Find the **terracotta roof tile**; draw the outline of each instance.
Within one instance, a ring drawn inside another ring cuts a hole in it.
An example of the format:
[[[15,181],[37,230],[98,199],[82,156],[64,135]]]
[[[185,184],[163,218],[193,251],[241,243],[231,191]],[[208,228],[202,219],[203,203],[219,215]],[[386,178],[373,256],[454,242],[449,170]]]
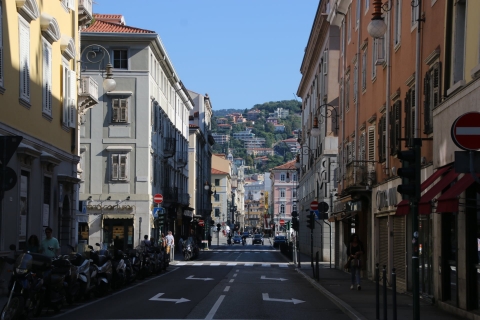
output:
[[[212,168],[211,170],[211,174],[223,174],[228,175],[228,174],[227,172],[223,172],[223,171]]]
[[[278,170],[291,169],[296,170],[295,164],[296,160],[295,159],[279,166],[273,168],[272,170]]]
[[[156,33],[156,32],[148,30],[132,27],[114,23],[97,20],[91,25],[85,29],[82,30],[82,32],[87,32],[110,33],[135,33],[139,34],[152,33]]]

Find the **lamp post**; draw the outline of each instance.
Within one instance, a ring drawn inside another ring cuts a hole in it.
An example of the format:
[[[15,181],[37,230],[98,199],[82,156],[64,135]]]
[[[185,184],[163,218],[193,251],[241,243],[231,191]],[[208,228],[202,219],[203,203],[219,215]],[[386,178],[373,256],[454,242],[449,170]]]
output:
[[[321,132],[321,131],[318,125],[320,123],[318,122],[323,123],[326,119],[331,118],[332,120],[332,124],[334,127],[334,133],[338,132],[338,117],[337,108],[334,106],[330,104],[325,104],[318,106],[315,112],[315,116],[313,122],[313,126],[311,132],[310,131],[311,136],[316,137],[320,136]],[[327,108],[326,109],[324,114],[320,112],[323,107]],[[320,119],[317,117],[320,116]]]

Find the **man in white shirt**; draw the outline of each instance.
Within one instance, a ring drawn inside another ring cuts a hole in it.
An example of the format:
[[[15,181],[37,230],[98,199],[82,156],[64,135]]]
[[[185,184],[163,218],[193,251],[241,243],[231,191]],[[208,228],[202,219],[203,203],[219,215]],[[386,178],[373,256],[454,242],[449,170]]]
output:
[[[174,255],[173,251],[174,245],[174,238],[172,234],[172,231],[168,231],[168,233],[166,237],[167,253],[169,253],[170,257],[170,261],[171,261],[175,260],[173,259]]]

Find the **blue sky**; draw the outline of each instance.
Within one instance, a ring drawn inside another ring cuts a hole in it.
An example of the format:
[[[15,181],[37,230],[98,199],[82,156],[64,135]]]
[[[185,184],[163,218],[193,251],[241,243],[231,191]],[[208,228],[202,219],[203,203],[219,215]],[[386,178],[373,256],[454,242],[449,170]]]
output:
[[[315,0],[131,0],[95,0],[94,13],[123,14],[127,25],[155,31],[159,34],[181,80],[188,89],[203,94],[208,93],[214,110],[225,109],[246,109],[265,102],[294,99],[301,78],[300,67],[319,1]]]

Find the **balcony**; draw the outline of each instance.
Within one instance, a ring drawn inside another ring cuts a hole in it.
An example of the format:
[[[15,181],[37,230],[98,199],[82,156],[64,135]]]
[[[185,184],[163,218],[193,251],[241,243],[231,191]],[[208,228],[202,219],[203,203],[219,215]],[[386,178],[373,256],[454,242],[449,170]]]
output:
[[[93,0],[79,0],[78,7],[78,16],[79,26],[87,25],[93,18]]]
[[[177,187],[164,187],[163,190],[164,203],[168,205],[175,204],[173,203],[178,203],[179,198],[178,195],[179,195]]]
[[[79,113],[83,113],[93,106],[98,104],[98,85],[94,78],[89,76],[82,76],[80,80],[80,84],[78,94],[78,107]]]
[[[174,138],[165,138],[164,141],[164,156],[165,158],[169,158],[175,155],[176,145],[176,139]]]
[[[186,166],[188,162],[188,152],[186,151],[182,151],[177,153],[177,161],[178,167],[180,167],[182,168]]]
[[[360,187],[364,189],[370,188],[374,184],[376,183],[376,173],[372,167],[363,163],[359,164],[355,161],[353,161],[347,165],[346,170],[346,181],[345,188],[354,187]]]
[[[179,195],[179,201],[178,201],[181,205],[188,206],[190,202],[190,195],[187,193],[180,192]]]

